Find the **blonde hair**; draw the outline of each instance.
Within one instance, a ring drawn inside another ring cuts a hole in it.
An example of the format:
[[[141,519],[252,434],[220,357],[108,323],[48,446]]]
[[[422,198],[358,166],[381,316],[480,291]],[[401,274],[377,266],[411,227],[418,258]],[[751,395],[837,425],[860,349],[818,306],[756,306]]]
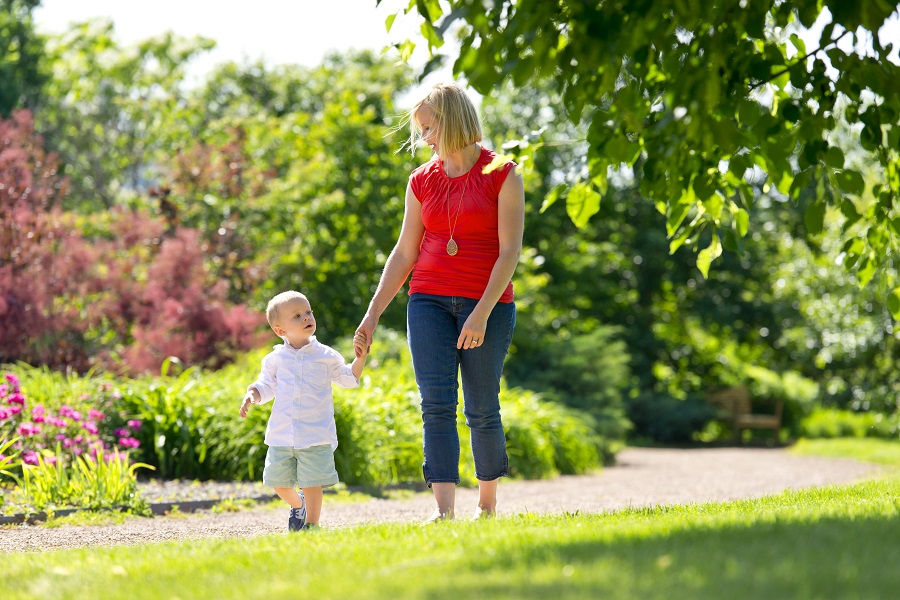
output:
[[[307,297],[303,294],[292,290],[283,292],[278,294],[269,301],[266,311],[266,317],[270,327],[274,328],[278,322],[280,308],[289,301],[298,299],[308,301]]]
[[[438,156],[446,156],[467,147],[471,144],[482,141],[483,137],[481,123],[474,105],[463,89],[455,83],[439,83],[434,85],[429,93],[412,108],[409,113],[410,135],[409,145],[413,154],[421,142],[422,132],[417,119],[418,112],[424,107],[431,108],[434,119],[433,125],[440,133],[440,143],[437,149]]]

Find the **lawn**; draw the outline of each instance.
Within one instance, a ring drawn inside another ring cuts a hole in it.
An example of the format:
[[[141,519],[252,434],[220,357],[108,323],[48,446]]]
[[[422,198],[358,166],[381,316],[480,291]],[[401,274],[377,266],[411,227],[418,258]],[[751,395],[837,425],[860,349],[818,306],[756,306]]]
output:
[[[285,595],[330,598],[641,598],[893,598],[900,587],[900,511],[900,478],[893,475],[852,485],[790,492],[755,500],[565,516],[528,515],[491,521],[442,523],[435,525],[381,525],[322,531],[305,535],[278,534],[249,539],[214,540],[6,555],[0,589],[1,598],[258,598]],[[898,444],[880,441],[856,446],[856,452],[876,450],[889,457]],[[816,453],[826,453],[827,442]]]

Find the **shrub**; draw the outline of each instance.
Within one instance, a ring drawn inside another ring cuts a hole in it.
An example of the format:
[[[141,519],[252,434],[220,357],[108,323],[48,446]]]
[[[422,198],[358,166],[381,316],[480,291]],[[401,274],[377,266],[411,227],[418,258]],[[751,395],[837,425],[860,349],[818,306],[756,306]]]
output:
[[[61,458],[85,456],[94,457],[101,453],[127,452],[140,446],[134,435],[141,427],[140,421],[128,420],[119,415],[112,416],[107,411],[113,408],[105,403],[98,403],[90,394],[64,394],[53,399],[51,404],[29,401],[18,377],[12,373],[5,373],[5,384],[0,384],[0,445],[15,439],[11,447],[20,458],[23,464],[33,466],[42,463],[53,465]],[[53,375],[40,371],[37,378],[45,380]],[[71,460],[59,468],[71,467]],[[59,453],[58,447],[65,451]]]
[[[886,415],[881,413],[869,412],[862,413],[846,410],[817,408],[799,422],[799,432],[803,437],[815,438],[861,437],[896,438],[900,432],[900,414]]]
[[[34,134],[31,115],[23,110],[8,120],[0,120],[0,266],[0,363],[18,361],[85,372],[94,365],[133,374],[157,371],[168,356],[178,356],[183,362],[219,367],[237,354],[259,344],[263,316],[227,302],[228,283],[211,275],[203,263],[203,251],[196,230],[165,227],[163,221],[143,212],[119,209],[85,218],[61,212],[57,206],[66,189],[66,182],[59,177],[56,156],[44,152],[41,138]]]
[[[711,406],[698,396],[690,395],[683,399],[678,399],[665,394],[654,394],[645,392],[628,399],[626,403],[628,417],[634,425],[634,435],[665,443],[682,443],[691,442],[713,417],[714,412]]]
[[[568,338],[545,338],[533,348],[520,347],[514,361],[508,363],[509,379],[515,385],[540,392],[545,399],[554,401],[590,414],[599,422],[623,423],[621,417],[624,413],[623,391],[628,388],[631,374],[629,366],[630,356],[624,343],[618,337],[622,331],[617,327],[598,326],[589,332]],[[609,433],[616,437],[624,437],[624,427],[618,431]]]

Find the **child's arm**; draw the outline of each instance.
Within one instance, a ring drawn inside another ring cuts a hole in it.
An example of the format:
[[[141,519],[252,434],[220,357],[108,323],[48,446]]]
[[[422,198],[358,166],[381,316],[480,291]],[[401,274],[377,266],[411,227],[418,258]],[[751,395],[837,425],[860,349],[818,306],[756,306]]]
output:
[[[355,335],[354,340],[355,358],[351,365],[351,371],[358,381],[364,369],[367,356],[369,350],[365,333],[361,332]]]
[[[243,399],[240,410],[240,418],[246,418],[250,404],[259,404],[261,399],[259,392],[254,387],[248,390]]]

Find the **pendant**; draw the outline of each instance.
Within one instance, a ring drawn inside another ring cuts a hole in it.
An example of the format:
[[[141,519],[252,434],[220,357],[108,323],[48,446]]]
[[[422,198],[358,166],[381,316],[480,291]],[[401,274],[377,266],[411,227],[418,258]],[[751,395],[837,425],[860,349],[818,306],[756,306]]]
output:
[[[448,242],[446,248],[447,254],[451,256],[455,256],[458,252],[458,246],[456,242],[451,238]]]

